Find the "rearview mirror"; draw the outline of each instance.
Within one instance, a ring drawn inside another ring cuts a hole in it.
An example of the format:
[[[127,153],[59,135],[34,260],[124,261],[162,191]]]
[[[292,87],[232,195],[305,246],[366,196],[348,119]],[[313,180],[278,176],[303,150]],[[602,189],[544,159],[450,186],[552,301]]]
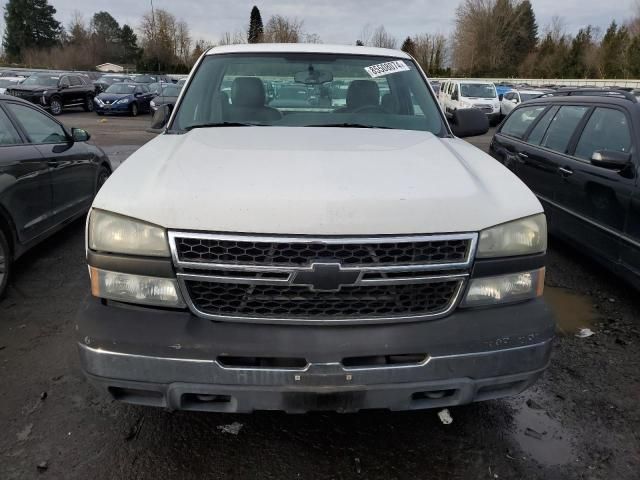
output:
[[[72,133],[72,137],[74,142],[84,142],[88,141],[91,137],[89,133],[86,131],[82,129],[78,128],[72,128],[71,133]]]
[[[294,79],[296,83],[302,83],[308,85],[317,85],[327,83],[333,81],[333,76],[332,72],[323,70],[317,70],[312,67],[314,66],[309,66],[308,70],[296,73]]]
[[[622,152],[602,150],[603,151],[596,151],[592,154],[591,163],[595,166],[608,169],[617,170],[622,170],[628,166],[631,162],[631,154]]]
[[[151,123],[150,130],[158,132],[162,130],[167,124],[171,115],[171,107],[168,105],[162,105],[154,114]]]
[[[454,111],[450,124],[452,130],[455,136],[462,138],[467,137],[482,135],[488,132],[489,128],[489,121],[487,115],[478,109],[471,108],[469,109],[458,109]]]

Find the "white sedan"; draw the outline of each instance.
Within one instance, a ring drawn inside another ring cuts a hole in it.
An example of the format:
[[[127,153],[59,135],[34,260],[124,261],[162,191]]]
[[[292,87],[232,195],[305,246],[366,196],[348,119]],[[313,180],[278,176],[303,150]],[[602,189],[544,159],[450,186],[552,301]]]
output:
[[[532,90],[513,90],[504,94],[500,107],[501,115],[504,116],[508,115],[515,107],[521,103],[538,97],[542,95],[547,92],[542,91]]]

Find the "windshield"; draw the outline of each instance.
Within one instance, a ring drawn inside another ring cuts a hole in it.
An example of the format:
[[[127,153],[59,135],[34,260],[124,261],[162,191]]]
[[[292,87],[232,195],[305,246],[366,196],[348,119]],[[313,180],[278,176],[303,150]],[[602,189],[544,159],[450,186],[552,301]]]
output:
[[[59,76],[44,75],[32,75],[25,80],[21,85],[44,86],[58,86]]]
[[[133,80],[137,83],[152,83],[156,82],[157,78],[147,75],[138,75],[133,78]]]
[[[17,80],[9,80],[0,78],[0,88],[8,87],[9,86],[15,84],[19,83],[18,82]]]
[[[174,85],[170,85],[172,86],[165,86],[162,90],[161,94],[162,96],[166,96],[177,97],[179,94],[181,89]]]
[[[170,130],[182,131],[197,127],[230,124],[280,126],[329,126],[429,131],[440,136],[447,133],[440,113],[423,77],[412,61],[381,57],[339,54],[267,53],[261,54],[242,54],[212,55],[205,57],[190,83],[188,89],[179,105]]]
[[[537,98],[541,96],[542,94],[542,92],[538,93],[521,93],[520,95],[522,103],[523,102]]]
[[[130,84],[118,83],[112,85],[107,89],[105,93],[116,94],[133,94],[136,87],[136,85]]]
[[[497,96],[495,86],[492,84],[467,84],[463,83],[460,84],[461,92],[461,96],[468,98],[496,98]]]

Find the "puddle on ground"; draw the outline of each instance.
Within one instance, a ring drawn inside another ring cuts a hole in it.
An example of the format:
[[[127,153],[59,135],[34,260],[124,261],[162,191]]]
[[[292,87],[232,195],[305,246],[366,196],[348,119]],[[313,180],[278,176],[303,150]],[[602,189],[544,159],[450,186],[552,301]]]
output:
[[[544,466],[557,466],[571,463],[575,460],[575,456],[570,435],[563,428],[559,421],[549,416],[531,397],[528,402],[532,402],[533,407],[526,403],[521,406],[514,406],[515,410],[513,417],[515,431],[513,435],[515,440],[524,454]]]
[[[572,335],[584,328],[591,328],[597,316],[594,310],[593,305],[589,298],[575,293],[568,289],[546,286],[544,293],[544,298],[555,314],[557,322],[557,330],[564,335]]]

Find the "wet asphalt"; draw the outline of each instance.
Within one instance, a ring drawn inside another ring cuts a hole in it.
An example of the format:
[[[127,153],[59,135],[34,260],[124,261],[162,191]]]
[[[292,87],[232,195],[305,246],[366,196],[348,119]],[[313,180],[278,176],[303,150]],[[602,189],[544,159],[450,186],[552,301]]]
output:
[[[73,337],[74,314],[89,288],[83,245],[83,221],[78,221],[31,251],[17,263],[14,280],[0,306],[0,479],[50,478],[55,479],[205,479],[640,479],[640,299],[635,291],[571,247],[552,238],[549,253],[546,296],[560,322],[551,367],[533,388],[517,397],[449,409],[454,423],[445,426],[434,411],[391,413],[382,411],[343,415],[328,413],[297,415],[264,412],[248,415],[235,415],[175,412],[117,404],[89,385],[80,373]],[[60,118],[70,126],[83,127],[119,163],[154,135],[145,132],[150,117],[105,119],[83,113],[69,113]],[[483,149],[488,145],[490,135],[469,140]],[[585,339],[574,336],[581,328],[589,328],[596,334]]]

